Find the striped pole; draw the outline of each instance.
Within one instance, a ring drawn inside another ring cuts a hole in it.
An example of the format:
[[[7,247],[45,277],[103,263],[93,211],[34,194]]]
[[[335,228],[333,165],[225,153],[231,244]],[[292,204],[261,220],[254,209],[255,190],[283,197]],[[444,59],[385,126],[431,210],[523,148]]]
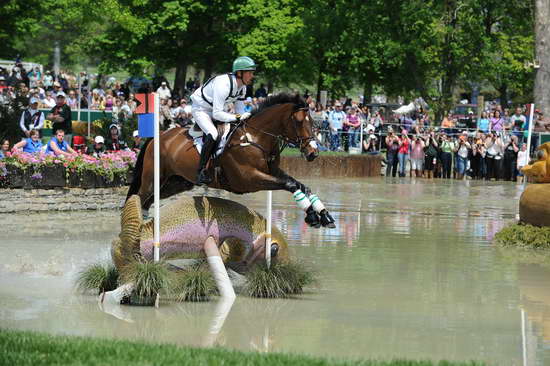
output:
[[[269,269],[271,262],[271,245],[272,223],[272,191],[267,191],[267,204],[266,227],[266,235],[265,250],[265,254],[267,266]]]
[[[159,121],[159,117],[160,99],[158,94],[154,92],[154,242],[154,261],[158,262],[160,258],[160,186],[160,163],[159,136],[160,132]]]

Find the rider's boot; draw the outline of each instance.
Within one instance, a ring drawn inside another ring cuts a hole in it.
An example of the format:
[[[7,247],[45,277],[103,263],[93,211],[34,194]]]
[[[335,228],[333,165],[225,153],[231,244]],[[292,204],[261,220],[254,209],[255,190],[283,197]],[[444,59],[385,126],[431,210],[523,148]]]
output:
[[[211,134],[206,134],[203,138],[203,145],[201,151],[197,179],[197,184],[200,185],[205,184],[209,184],[212,182],[212,178],[208,174],[206,167],[211,154],[215,144],[215,141]]]

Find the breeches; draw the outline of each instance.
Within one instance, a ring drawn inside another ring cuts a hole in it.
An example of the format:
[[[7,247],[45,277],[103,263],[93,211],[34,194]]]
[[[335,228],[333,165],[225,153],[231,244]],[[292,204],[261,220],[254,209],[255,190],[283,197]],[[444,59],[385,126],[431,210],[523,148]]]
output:
[[[199,126],[205,134],[210,134],[216,141],[218,137],[218,132],[216,127],[213,122],[211,116],[206,112],[201,110],[197,110],[193,109],[192,114],[195,121]]]

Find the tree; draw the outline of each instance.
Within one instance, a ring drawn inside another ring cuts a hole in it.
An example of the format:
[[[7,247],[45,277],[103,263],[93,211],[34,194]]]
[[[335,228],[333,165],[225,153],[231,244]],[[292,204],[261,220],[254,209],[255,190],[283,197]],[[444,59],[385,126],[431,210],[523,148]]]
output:
[[[536,46],[536,60],[539,65],[535,75],[534,95],[536,107],[542,111],[546,117],[550,115],[550,2],[547,0],[535,0],[535,24]]]

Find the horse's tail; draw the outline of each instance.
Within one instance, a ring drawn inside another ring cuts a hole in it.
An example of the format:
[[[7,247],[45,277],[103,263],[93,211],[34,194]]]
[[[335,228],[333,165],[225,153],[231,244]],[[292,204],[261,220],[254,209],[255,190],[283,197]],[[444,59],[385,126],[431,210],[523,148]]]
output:
[[[147,147],[152,140],[153,139],[148,139],[145,143],[141,149],[137,159],[134,171],[133,179],[129,188],[128,195],[127,193],[126,201],[133,195],[138,193],[141,185],[141,179],[143,168],[143,163],[146,150]]]

